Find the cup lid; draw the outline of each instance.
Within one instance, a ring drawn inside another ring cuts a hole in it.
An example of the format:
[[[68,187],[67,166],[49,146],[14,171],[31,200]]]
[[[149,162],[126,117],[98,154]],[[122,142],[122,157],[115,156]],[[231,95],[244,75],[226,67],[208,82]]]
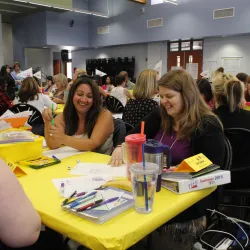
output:
[[[162,153],[167,149],[168,149],[168,146],[164,145],[160,142],[152,139],[148,139],[150,140],[147,140],[144,146],[144,149],[145,153],[157,154]]]
[[[144,143],[146,140],[146,135],[144,134],[132,134],[127,136],[126,135],[125,140],[126,142],[135,143]]]

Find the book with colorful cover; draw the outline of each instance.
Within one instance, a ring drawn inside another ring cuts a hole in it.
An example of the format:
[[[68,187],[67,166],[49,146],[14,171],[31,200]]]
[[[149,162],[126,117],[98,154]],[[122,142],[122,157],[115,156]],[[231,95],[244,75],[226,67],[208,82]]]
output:
[[[63,209],[76,215],[84,218],[98,224],[102,224],[120,214],[134,206],[134,201],[132,193],[127,191],[112,187],[108,187],[102,190],[98,190],[96,195],[90,199],[86,199],[86,201],[73,208],[69,208],[71,203],[61,205]],[[119,198],[113,202],[96,207],[92,209],[86,210],[81,212],[77,212],[76,210],[93,202],[100,200],[106,201],[110,199],[117,197]]]

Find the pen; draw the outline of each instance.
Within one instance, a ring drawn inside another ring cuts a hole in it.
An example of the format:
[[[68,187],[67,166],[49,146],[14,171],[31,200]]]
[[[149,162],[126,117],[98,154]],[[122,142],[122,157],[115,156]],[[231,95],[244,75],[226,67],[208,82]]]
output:
[[[94,198],[91,196],[95,196],[97,192],[95,191],[93,192],[92,192],[81,198],[76,201],[74,201],[71,205],[70,203],[70,208],[72,208],[81,204],[82,203],[86,202],[86,198],[89,198],[87,199],[92,198]]]
[[[60,160],[54,155],[52,155],[52,157],[55,161],[59,161],[60,163]]]
[[[52,103],[52,116],[51,125],[54,126],[54,103]]]
[[[79,192],[81,193],[76,193],[75,196],[78,197],[86,194],[88,192]]]
[[[87,208],[87,210],[101,206],[115,201],[119,199],[119,197],[113,197],[115,198],[111,198],[98,204],[94,205],[91,207]]]
[[[67,202],[72,198],[73,198],[76,193],[76,191],[74,191],[70,196],[70,197],[64,200],[62,204],[62,205],[66,205]]]
[[[89,209],[95,205],[99,204],[99,203],[103,202],[103,199],[100,199],[96,201],[88,204],[80,208],[76,209],[77,212],[83,211]]]
[[[62,197],[64,196],[64,190],[65,184],[62,182],[59,190],[61,198]]]

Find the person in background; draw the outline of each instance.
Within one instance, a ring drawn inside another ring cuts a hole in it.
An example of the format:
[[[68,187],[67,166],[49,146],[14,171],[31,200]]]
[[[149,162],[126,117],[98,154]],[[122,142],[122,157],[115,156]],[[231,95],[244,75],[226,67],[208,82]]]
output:
[[[69,97],[62,114],[58,114],[54,119],[55,126],[51,126],[52,114],[51,109],[44,110],[43,115],[45,123],[45,136],[48,147],[52,149],[58,148],[62,145],[69,146],[81,151],[94,151],[105,154],[110,154],[113,149],[113,134],[114,128],[113,119],[111,113],[101,107],[101,100],[98,87],[91,78],[85,77],[81,77],[75,81],[70,90]]]
[[[6,245],[10,247],[17,248],[29,246],[35,243],[39,237],[41,225],[41,221],[39,216],[32,204],[29,200],[24,191],[18,180],[12,172],[9,166],[0,158],[0,198],[1,202],[0,213],[0,241]]]
[[[66,87],[67,89],[68,82],[67,78],[64,74],[60,73],[56,75],[55,74],[54,79],[57,89],[52,98],[51,98],[53,102],[57,103],[58,104],[64,104],[64,94]]]
[[[157,76],[158,77],[157,71],[150,69],[146,69],[140,73],[137,79],[135,87],[133,91],[133,95],[135,99],[130,99],[127,103],[124,110],[123,115],[123,121],[128,123],[134,126],[141,121],[143,117],[144,117],[151,112],[154,108],[159,106],[157,102],[153,99],[154,97],[158,92]]]
[[[244,96],[244,84],[236,78],[232,76],[229,80],[227,79],[231,77],[222,77],[219,79],[215,79],[214,83],[215,87],[215,96],[219,107],[214,111],[219,117],[224,126],[225,130],[231,128],[241,128],[250,131],[250,112],[246,110],[242,109],[245,101]],[[232,171],[231,178],[231,184],[229,184],[229,188],[249,188],[249,176],[250,172],[249,165],[250,167],[249,149],[250,133],[245,132],[234,134],[238,136],[229,137],[232,148],[233,154],[232,169],[243,169],[240,171]]]
[[[208,80],[203,78],[204,79],[198,80],[197,79],[197,84],[201,95],[204,100],[210,108],[212,110],[213,110],[215,106],[213,93],[212,90],[211,84]]]
[[[250,76],[248,76],[248,78],[245,94],[245,98],[246,102],[250,102]]]
[[[6,88],[6,84],[5,79],[4,77],[0,77],[0,116],[4,114],[7,110],[13,106],[13,105],[10,98],[9,97],[5,90]]]
[[[72,80],[68,83],[66,90],[64,92],[64,103],[66,103],[67,102],[70,89],[74,81],[80,76],[82,76],[87,75],[87,74],[86,70],[80,69],[76,69]]]
[[[125,78],[125,88],[127,88],[129,90],[133,90],[135,86],[135,84],[129,80],[129,77],[127,72],[126,71],[122,71],[118,74],[121,76],[124,76]]]
[[[244,73],[238,73],[236,76],[240,81],[244,83],[245,89],[247,89],[248,77],[248,75]]]
[[[115,85],[116,87],[112,89],[111,94],[111,96],[113,96],[121,102],[124,107],[125,107],[128,98],[133,98],[132,94],[130,93],[128,89],[125,88],[126,80],[124,76],[120,75],[119,75],[115,77]]]
[[[15,96],[15,82],[10,73],[11,71],[10,67],[8,66],[10,65],[5,65],[1,67],[0,73],[0,77],[3,77],[7,85],[7,89],[6,93],[10,99],[10,100],[14,100]]]
[[[13,66],[13,71],[11,73],[12,78],[16,81],[15,82],[16,86],[19,86],[20,88],[21,83],[23,79],[23,78],[17,75],[20,73],[21,73],[20,66],[19,62],[15,62]]]
[[[52,105],[54,105],[54,109],[56,109],[56,103],[52,102],[48,96],[41,93],[39,87],[37,83],[33,77],[28,77],[24,79],[16,99],[14,100],[14,104],[22,103],[26,103],[31,105],[38,109],[41,113],[42,113],[45,107],[50,108],[52,108]]]
[[[110,76],[107,76],[106,81],[107,91],[110,92],[111,92],[114,87],[114,78]]]
[[[184,70],[173,70],[162,76],[158,83],[161,102],[161,107],[157,108],[143,119],[145,122],[145,134],[147,139],[154,139],[161,142],[165,145],[169,146],[171,150],[172,166],[178,165],[186,158],[202,153],[214,163],[223,168],[225,156],[225,144],[223,131],[223,127],[217,116],[212,112],[203,100],[199,92],[197,85],[190,74]],[[166,249],[190,250],[193,246],[195,238],[200,236],[204,231],[206,227],[206,208],[214,208],[215,196],[212,194],[198,202],[178,215],[165,225],[163,227],[163,240]],[[122,152],[121,147],[117,147],[112,154],[111,163],[113,166],[122,164]],[[140,123],[134,129],[129,132],[131,134],[140,133]]]
[[[48,76],[47,79],[47,84],[44,88],[44,92],[46,93],[55,92],[56,88],[54,80],[52,76]]]
[[[218,69],[214,71],[211,78],[213,82],[213,78],[214,79],[221,74],[225,73],[224,72],[224,68],[223,67],[219,67]]]
[[[95,83],[98,85],[99,91],[103,101],[104,101],[109,94],[102,88],[102,77],[99,75],[95,75],[93,78]]]
[[[235,77],[227,74],[224,74],[214,80],[213,82],[215,90],[214,90],[216,101],[218,107],[215,112],[221,120],[223,124],[224,128],[244,128],[250,130],[250,112],[243,109],[245,104],[244,91],[244,84]]]

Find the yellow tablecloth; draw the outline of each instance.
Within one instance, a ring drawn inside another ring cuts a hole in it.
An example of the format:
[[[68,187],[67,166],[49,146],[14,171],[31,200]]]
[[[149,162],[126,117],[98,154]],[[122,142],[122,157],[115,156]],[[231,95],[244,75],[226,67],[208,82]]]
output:
[[[110,156],[107,156],[91,152],[87,152],[80,155],[76,155],[69,158],[64,159],[61,164],[56,165],[38,170],[34,170],[26,167],[22,167],[29,175],[21,177],[19,179],[26,193],[39,213],[43,223],[49,227],[82,244],[91,249],[98,250],[110,249],[114,250],[127,249],[166,222],[190,206],[203,198],[215,190],[215,188],[211,188],[182,195],[178,195],[164,189],[160,192],[156,194],[154,207],[152,213],[147,215],[137,214],[133,208],[123,213],[102,225],[96,224],[62,210],[60,206],[62,201],[57,191],[52,182],[52,178],[63,178],[69,176],[68,165],[72,168],[76,165],[76,160],[83,162],[107,163]]]
[[[58,114],[63,112],[65,105],[66,104],[57,104],[57,109],[55,110],[55,114]]]

